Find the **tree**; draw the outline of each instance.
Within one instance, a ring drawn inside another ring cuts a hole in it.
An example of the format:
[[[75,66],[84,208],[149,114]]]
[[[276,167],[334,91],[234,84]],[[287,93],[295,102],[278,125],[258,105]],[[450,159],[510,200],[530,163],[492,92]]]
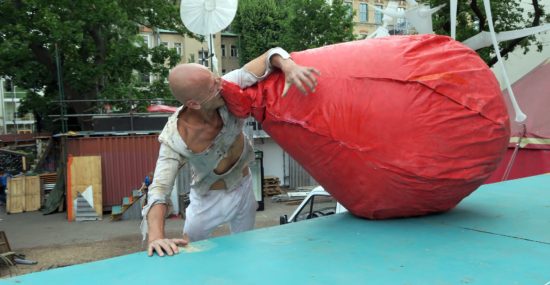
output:
[[[528,0],[532,5],[532,10],[525,12],[520,0],[511,0],[509,1],[491,1],[491,8],[495,29],[498,33],[499,32],[537,26],[550,21],[550,15],[546,14],[542,6],[538,0]],[[473,36],[481,31],[488,31],[487,17],[482,0],[472,0],[468,1],[458,1],[457,14],[457,40],[463,41]],[[535,36],[531,36],[514,40],[503,42],[499,44],[502,56],[504,57],[516,48],[522,48],[525,53],[529,51],[529,45],[536,43],[538,51],[542,51],[542,43],[536,41]],[[450,35],[450,15],[448,7],[447,9],[442,9],[433,16],[434,31],[438,34],[443,34]],[[488,47],[477,51],[490,67],[498,61],[492,47]],[[450,5],[448,0],[431,0],[423,2],[429,3],[432,7],[442,4]]]
[[[309,49],[341,42],[349,41],[354,39],[352,18],[353,14],[349,12],[348,7],[340,0],[332,1],[332,5],[328,4],[325,0],[296,0],[292,1],[287,1],[288,5],[285,6],[288,16],[284,26],[283,44],[286,49],[294,51]]]
[[[334,0],[331,6],[324,0],[240,0],[237,14],[231,28],[240,35],[240,56],[241,64],[246,63],[274,46],[280,46],[290,51],[297,51],[345,41],[354,40],[352,15],[342,0]]]
[[[183,34],[187,32],[183,26],[179,17],[178,8],[173,1],[163,0],[107,0],[85,1],[59,0],[14,0],[0,2],[0,76],[8,76],[20,87],[27,89],[33,94],[44,93],[44,101],[40,108],[36,106],[37,96],[30,96],[22,105],[44,119],[50,114],[59,113],[59,108],[42,108],[54,100],[59,100],[56,62],[59,60],[65,99],[70,100],[92,100],[104,98],[154,98],[170,96],[164,80],[168,72],[168,68],[178,63],[180,59],[176,52],[161,46],[150,49],[144,45],[139,33],[139,27],[160,28],[173,30]],[[91,113],[96,105],[91,102],[75,102],[67,104],[71,111],[78,113]],[[150,74],[157,78],[151,89],[139,80],[139,74]],[[90,128],[90,121],[83,118],[78,122],[83,129]],[[120,108],[128,108],[126,103]],[[56,50],[60,56],[56,58]]]
[[[275,0],[240,0],[237,13],[230,28],[239,34],[240,44],[239,58],[241,65],[246,63],[260,55],[270,48],[280,45],[283,32],[283,22],[285,17],[285,13]]]
[[[36,121],[36,132],[42,132],[43,130],[56,131],[60,131],[59,127],[52,118],[48,117],[47,114],[50,114],[52,110],[57,110],[60,108],[50,100],[31,91],[24,100],[24,105],[23,103],[17,112],[24,114],[28,113],[32,113]]]

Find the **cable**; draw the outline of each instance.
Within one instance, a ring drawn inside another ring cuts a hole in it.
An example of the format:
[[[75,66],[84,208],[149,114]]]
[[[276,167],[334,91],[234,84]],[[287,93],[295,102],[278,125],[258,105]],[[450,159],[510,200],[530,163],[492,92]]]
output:
[[[519,151],[521,143],[523,137],[525,137],[526,131],[526,126],[525,124],[521,124],[522,128],[523,128],[521,136],[520,136],[516,145],[513,153],[508,164],[504,173],[501,181],[503,181],[507,180],[510,173],[516,157]]]

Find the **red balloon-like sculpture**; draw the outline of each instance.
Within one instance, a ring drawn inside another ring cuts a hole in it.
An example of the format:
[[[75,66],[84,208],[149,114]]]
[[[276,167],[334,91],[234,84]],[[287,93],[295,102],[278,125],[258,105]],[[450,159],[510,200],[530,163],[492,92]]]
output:
[[[321,73],[315,93],[304,96],[293,86],[286,97],[281,97],[285,82],[284,74],[277,72],[253,87],[243,90],[225,81],[223,95],[231,112],[241,117],[252,115],[275,141],[310,173],[318,182],[353,214],[370,219],[381,219],[422,215],[446,211],[454,207],[488,178],[498,165],[508,144],[510,134],[509,119],[499,85],[492,72],[474,51],[448,37],[435,35],[397,36],[345,43],[293,53],[292,58],[297,64],[316,67]]]

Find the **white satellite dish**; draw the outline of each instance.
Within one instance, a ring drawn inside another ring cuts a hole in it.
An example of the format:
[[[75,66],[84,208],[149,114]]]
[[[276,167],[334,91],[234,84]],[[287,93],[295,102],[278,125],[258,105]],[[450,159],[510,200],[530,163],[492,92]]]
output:
[[[206,36],[219,32],[228,26],[234,18],[237,10],[238,2],[237,0],[182,0],[180,6],[180,15],[185,27],[194,33]]]
[[[238,0],[181,0],[180,7],[180,16],[186,28],[194,33],[206,36],[210,52],[211,64],[212,71],[218,75],[218,63],[213,46],[213,39],[212,35],[224,29],[230,25],[236,14],[238,4]]]

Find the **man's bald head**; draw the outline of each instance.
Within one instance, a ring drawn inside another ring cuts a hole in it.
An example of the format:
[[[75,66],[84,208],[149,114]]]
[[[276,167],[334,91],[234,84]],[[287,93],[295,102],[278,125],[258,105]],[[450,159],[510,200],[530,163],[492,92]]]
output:
[[[189,99],[190,100],[200,101],[203,93],[208,90],[210,81],[212,77],[212,73],[204,66],[196,63],[190,63],[188,64],[181,64],[172,69],[168,77],[170,90],[176,99],[185,105]]]

